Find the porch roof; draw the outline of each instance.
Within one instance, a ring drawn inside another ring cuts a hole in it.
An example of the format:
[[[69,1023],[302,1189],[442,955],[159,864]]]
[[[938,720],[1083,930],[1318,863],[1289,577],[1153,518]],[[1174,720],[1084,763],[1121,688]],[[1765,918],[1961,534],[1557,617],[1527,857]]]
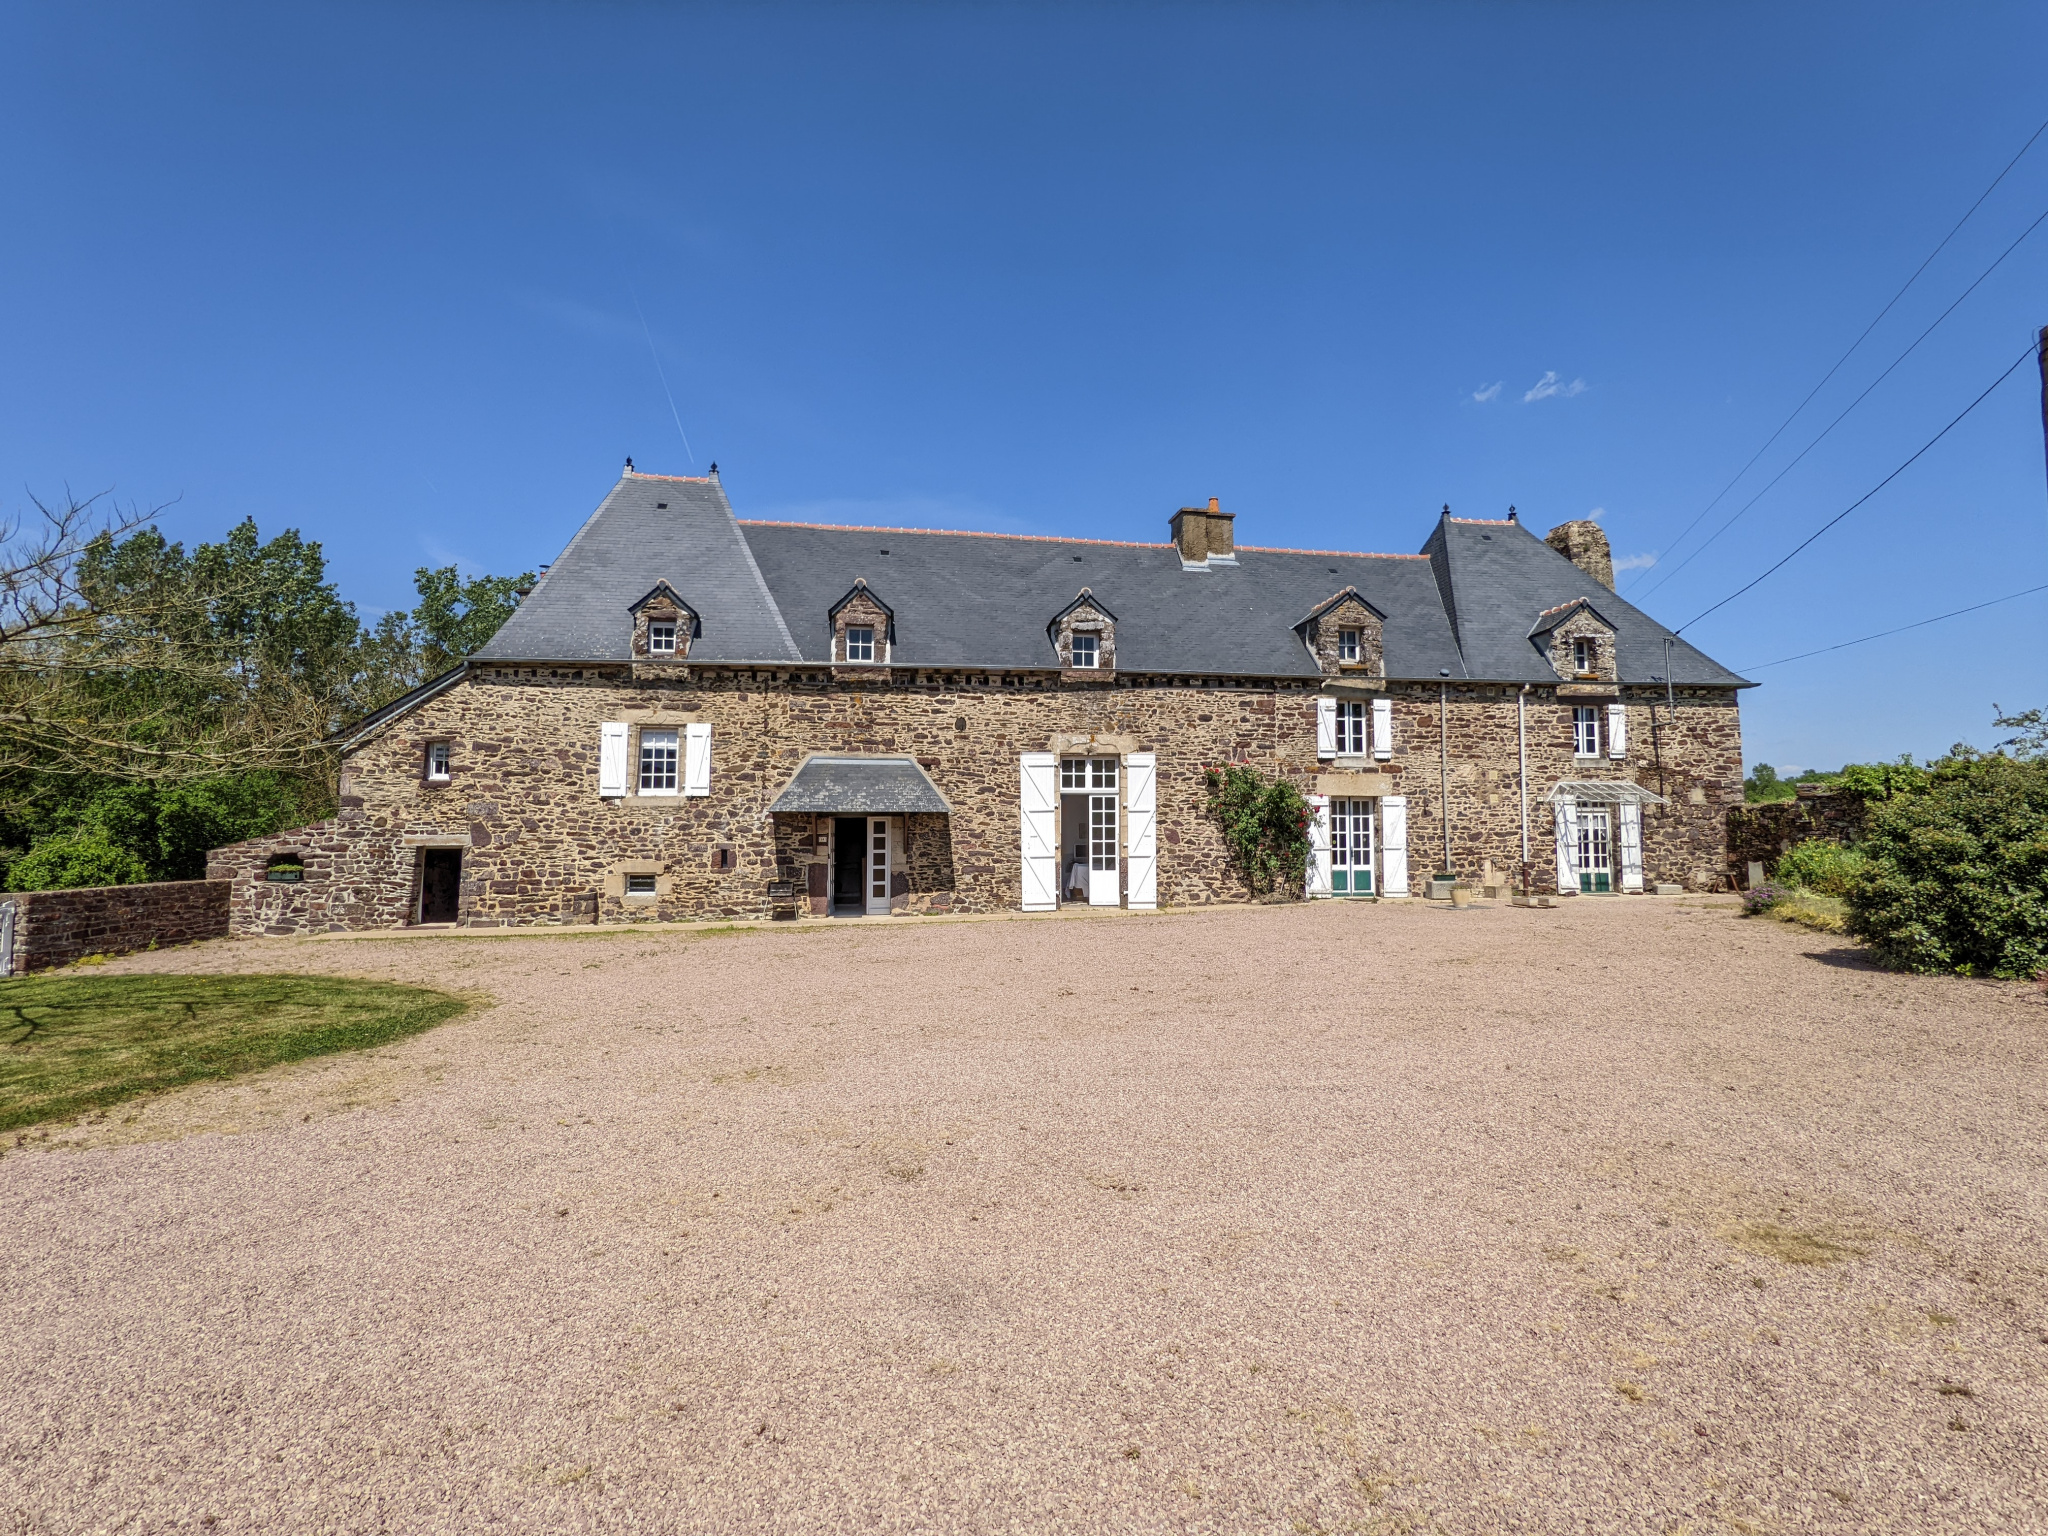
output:
[[[1568,799],[1577,804],[1610,804],[1661,805],[1667,803],[1665,799],[1637,784],[1625,781],[1564,780],[1558,782],[1546,799],[1553,804]]]
[[[867,815],[950,814],[949,805],[914,759],[906,757],[872,757],[817,754],[808,757],[769,809],[772,814],[863,814]]]

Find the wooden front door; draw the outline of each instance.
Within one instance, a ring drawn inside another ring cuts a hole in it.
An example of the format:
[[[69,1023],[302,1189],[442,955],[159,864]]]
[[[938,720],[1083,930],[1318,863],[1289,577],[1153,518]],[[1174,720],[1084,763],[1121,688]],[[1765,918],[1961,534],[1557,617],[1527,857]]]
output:
[[[422,851],[422,875],[419,922],[423,924],[455,923],[458,919],[462,851],[458,848],[427,848]]]

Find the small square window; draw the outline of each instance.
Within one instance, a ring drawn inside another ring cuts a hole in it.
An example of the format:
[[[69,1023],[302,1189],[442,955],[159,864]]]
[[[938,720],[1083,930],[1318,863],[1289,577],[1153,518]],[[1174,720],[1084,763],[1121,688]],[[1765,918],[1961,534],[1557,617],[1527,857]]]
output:
[[[677,627],[675,621],[654,621],[649,623],[648,638],[648,650],[651,655],[671,655],[676,651]]]
[[[1067,758],[1061,760],[1061,790],[1085,790],[1088,786],[1088,760],[1083,758]]]
[[[642,794],[675,794],[677,790],[678,750],[678,733],[674,731],[659,731],[643,730],[640,737],[639,788]]]
[[[1075,668],[1095,669],[1099,667],[1099,642],[1096,634],[1076,633],[1071,637],[1070,650],[1071,665]]]
[[[1096,790],[1113,790],[1117,788],[1119,759],[1112,758],[1096,758],[1088,760],[1090,773],[1090,788]]]
[[[426,778],[431,782],[446,782],[450,777],[450,743],[443,741],[429,743],[426,750]]]
[[[1338,639],[1338,658],[1341,663],[1357,663],[1360,659],[1360,643],[1361,631],[1355,628],[1344,628],[1339,630]]]
[[[625,893],[630,896],[652,896],[656,894],[656,884],[657,876],[651,873],[628,873],[625,878]]]
[[[875,633],[872,627],[847,627],[845,633],[846,659],[850,662],[873,662],[875,658]]]

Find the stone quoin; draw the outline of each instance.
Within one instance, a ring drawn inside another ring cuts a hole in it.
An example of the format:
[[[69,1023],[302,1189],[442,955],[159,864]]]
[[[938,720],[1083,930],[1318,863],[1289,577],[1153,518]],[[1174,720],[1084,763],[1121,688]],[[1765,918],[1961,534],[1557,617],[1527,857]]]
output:
[[[395,927],[1046,910],[1078,902],[1140,909],[1248,900],[1208,806],[1207,769],[1244,763],[1299,785],[1313,808],[1307,896],[1409,896],[1433,872],[1506,881],[1528,861],[1534,890],[1598,894],[1726,887],[1725,812],[1743,798],[1738,678],[1618,597],[1604,534],[1582,521],[1541,540],[1515,522],[1441,517],[1418,555],[1246,547],[1217,501],[1173,513],[1166,544],[739,521],[717,477],[661,477],[628,469],[492,640],[461,666],[361,721],[341,737],[340,812],[328,821],[214,851],[208,876],[231,882],[231,927],[240,935]]]

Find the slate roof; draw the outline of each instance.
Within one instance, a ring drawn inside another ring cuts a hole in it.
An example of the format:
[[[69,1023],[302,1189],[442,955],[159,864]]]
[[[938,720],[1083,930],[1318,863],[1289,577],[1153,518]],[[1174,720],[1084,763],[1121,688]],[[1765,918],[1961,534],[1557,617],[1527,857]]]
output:
[[[914,759],[901,757],[868,757],[818,754],[808,757],[769,809],[771,814],[802,813],[890,815],[905,814],[949,814],[951,808]]]
[[[736,521],[718,480],[626,474],[476,660],[505,664],[629,661],[629,605],[662,578],[701,616],[689,661],[830,664],[830,610],[858,577],[896,615],[891,660],[899,666],[1043,671],[1059,665],[1047,624],[1085,588],[1115,616],[1119,672],[1315,679],[1320,672],[1296,628],[1302,616],[1348,586],[1384,617],[1384,663],[1390,678],[1557,682],[1530,628],[1544,610],[1588,596],[1615,629],[1622,682],[1661,680],[1667,631],[1518,525],[1442,518],[1421,555],[1380,555],[1238,547],[1236,564],[1185,571],[1172,544]],[[1673,657],[1677,683],[1747,686],[1682,640]]]

